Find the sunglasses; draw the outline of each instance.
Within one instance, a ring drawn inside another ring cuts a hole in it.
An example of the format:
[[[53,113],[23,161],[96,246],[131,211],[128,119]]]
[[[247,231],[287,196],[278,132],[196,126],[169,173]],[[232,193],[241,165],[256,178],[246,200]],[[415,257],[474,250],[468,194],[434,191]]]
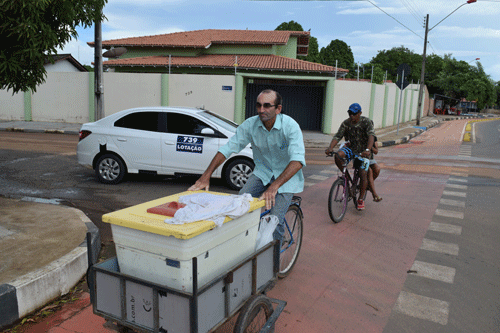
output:
[[[351,111],[348,111],[348,115],[350,116],[354,116],[358,114]]]
[[[267,109],[271,107],[275,107],[278,105],[273,105],[269,103],[266,103],[262,104],[258,102],[257,101],[256,106],[257,109],[263,107]]]

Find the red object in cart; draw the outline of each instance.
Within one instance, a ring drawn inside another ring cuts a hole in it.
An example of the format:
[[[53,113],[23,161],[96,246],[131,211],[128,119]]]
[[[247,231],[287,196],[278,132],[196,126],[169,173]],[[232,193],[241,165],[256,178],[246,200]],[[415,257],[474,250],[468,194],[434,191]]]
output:
[[[172,201],[158,206],[147,209],[147,212],[150,213],[168,216],[173,217],[176,211],[186,206],[186,204],[180,203],[176,201]]]

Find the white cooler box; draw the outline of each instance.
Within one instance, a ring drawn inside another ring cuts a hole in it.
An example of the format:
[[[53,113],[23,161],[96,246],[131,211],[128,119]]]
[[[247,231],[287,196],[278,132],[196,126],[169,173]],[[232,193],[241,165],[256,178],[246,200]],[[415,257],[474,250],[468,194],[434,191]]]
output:
[[[197,256],[198,268],[198,287],[202,286],[224,273],[230,268],[254,252],[260,218],[260,209],[265,203],[256,199],[251,203],[250,212],[234,220],[226,218],[222,227],[216,227],[214,223],[209,221],[201,221],[180,225],[173,225],[164,222],[166,216],[148,213],[147,209],[169,202],[178,200],[180,196],[197,192],[185,192],[151,201],[108,214],[102,215],[103,222],[110,223],[115,244],[120,272],[132,276],[161,285],[187,292],[192,292],[192,258]],[[208,192],[219,195],[229,195],[224,193]]]

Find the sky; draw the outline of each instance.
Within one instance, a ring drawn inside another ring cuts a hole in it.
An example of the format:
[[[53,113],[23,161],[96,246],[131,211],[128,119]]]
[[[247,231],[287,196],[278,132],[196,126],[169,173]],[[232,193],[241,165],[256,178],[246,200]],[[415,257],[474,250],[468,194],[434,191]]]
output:
[[[102,24],[102,36],[105,40],[207,29],[230,29],[273,30],[283,22],[295,21],[317,38],[320,49],[336,39],[342,40],[350,46],[356,63],[368,63],[380,51],[403,46],[419,54],[423,53],[425,16],[429,13],[429,27],[427,55],[436,54],[442,57],[446,54],[475,66],[478,58],[486,73],[495,81],[500,81],[500,0],[479,0],[475,3],[466,4],[466,0],[412,0],[296,1],[214,0],[109,0],[103,11],[107,19]],[[60,52],[69,53],[83,64],[90,65],[94,58],[94,49],[86,44],[94,40],[94,27],[85,29],[77,28],[79,36],[68,43]]]

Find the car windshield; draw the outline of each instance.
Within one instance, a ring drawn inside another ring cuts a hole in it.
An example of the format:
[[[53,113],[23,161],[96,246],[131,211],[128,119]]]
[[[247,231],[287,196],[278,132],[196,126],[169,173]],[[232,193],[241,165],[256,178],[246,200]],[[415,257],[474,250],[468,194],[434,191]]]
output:
[[[206,111],[201,112],[200,115],[208,119],[218,125],[229,131],[234,132],[238,126],[236,123],[228,119],[214,113],[210,111],[204,110]]]

